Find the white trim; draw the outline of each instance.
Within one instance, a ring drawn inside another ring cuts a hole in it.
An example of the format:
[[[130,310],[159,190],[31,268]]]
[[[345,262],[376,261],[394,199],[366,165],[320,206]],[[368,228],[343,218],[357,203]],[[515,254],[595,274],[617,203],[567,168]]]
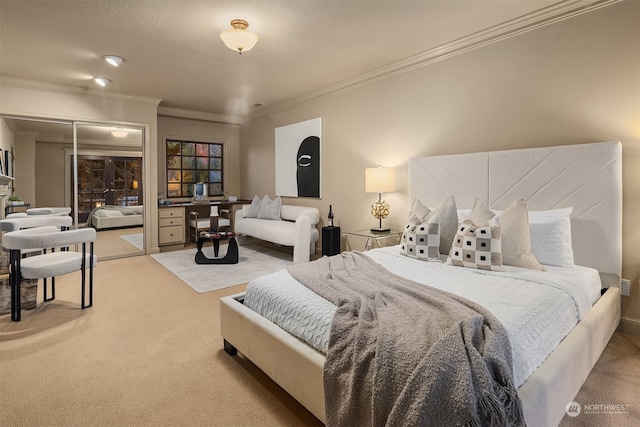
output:
[[[156,98],[136,96],[120,94],[101,90],[73,87],[45,82],[21,78],[2,76],[2,83],[3,86],[52,92],[62,94],[87,95],[102,98],[112,98],[132,102],[157,105],[163,100],[160,98]]]
[[[217,122],[241,125],[244,123],[244,119],[238,116],[226,115],[191,110],[181,109],[170,107],[159,106],[157,112],[158,116],[163,116],[183,118],[213,122]]]
[[[283,110],[291,108],[296,105],[328,94],[337,93],[362,86],[446,59],[535,29],[616,3],[623,0],[567,0],[533,12],[520,17],[477,32],[385,66],[306,94],[300,97],[262,108],[257,112],[250,114],[249,117],[256,118],[267,116]]]

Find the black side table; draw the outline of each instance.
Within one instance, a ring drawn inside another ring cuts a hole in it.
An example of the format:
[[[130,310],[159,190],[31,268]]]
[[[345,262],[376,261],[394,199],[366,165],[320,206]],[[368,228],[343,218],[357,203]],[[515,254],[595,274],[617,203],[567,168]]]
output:
[[[326,226],[322,228],[322,256],[330,256],[339,254],[341,251],[340,249],[341,245],[340,238],[341,240],[340,227],[330,226]]]

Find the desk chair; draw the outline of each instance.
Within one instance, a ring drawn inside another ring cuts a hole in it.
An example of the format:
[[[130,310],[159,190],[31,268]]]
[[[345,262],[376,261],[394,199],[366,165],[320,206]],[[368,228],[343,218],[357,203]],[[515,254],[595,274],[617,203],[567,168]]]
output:
[[[217,231],[221,229],[229,229],[231,225],[228,209],[222,209],[219,211],[218,206],[211,206],[209,218],[198,218],[198,213],[195,211],[189,211],[189,242],[196,241],[198,236],[201,231]]]
[[[81,280],[81,309],[93,306],[93,269],[97,263],[97,258],[94,254],[95,229],[90,228],[62,231],[55,226],[46,226],[18,230],[6,233],[2,239],[2,246],[10,251],[11,317],[13,321],[21,321],[21,309],[20,286],[23,279],[45,279],[51,277],[51,298],[47,297],[46,280],[44,286],[44,301],[50,301],[55,299],[55,277],[77,271],[82,271]],[[23,251],[33,251],[34,249],[41,250],[41,254],[34,255],[27,258],[22,258]],[[88,266],[89,272],[89,285],[88,304],[86,300],[86,270]],[[81,243],[81,252],[70,251],[67,247]],[[87,243],[89,243],[89,254],[87,254]],[[60,251],[55,250],[60,247]]]

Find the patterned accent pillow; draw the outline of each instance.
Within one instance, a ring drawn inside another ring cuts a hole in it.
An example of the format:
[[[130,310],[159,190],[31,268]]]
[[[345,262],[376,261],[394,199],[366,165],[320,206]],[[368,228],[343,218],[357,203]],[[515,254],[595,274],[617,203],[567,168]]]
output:
[[[401,239],[401,253],[413,257],[423,260],[432,261],[440,261],[439,255],[440,237],[440,224],[437,222],[426,222],[419,224],[414,220],[410,219],[406,226]]]
[[[501,230],[492,220],[491,225],[477,226],[470,220],[464,220],[459,226],[453,242],[447,263],[452,265],[487,270],[502,271]]]

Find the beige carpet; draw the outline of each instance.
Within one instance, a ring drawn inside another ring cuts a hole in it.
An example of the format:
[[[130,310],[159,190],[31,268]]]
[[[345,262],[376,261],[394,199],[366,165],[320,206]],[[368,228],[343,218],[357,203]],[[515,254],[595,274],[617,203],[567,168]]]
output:
[[[79,310],[80,291],[79,274],[59,277],[56,302],[39,305],[36,310],[23,312],[21,323],[10,322],[10,315],[0,317],[0,426],[320,426],[320,422],[242,356],[230,357],[222,349],[222,340],[219,334],[219,297],[243,291],[244,285],[198,295],[148,255],[125,259],[99,262],[96,272],[94,308]],[[566,425],[629,425],[637,421],[638,401],[635,393],[640,389],[638,366],[638,337],[617,334],[606,352],[577,399],[585,403],[629,403],[633,410],[615,417],[611,424],[604,424],[595,416],[578,417]]]

